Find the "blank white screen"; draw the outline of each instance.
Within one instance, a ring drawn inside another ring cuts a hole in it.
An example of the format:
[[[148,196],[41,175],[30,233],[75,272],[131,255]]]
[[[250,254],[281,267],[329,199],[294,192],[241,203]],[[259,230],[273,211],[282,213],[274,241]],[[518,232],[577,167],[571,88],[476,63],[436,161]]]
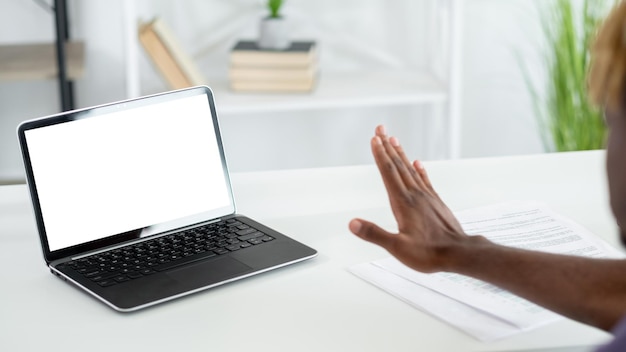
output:
[[[211,113],[206,96],[200,95],[148,106],[30,130],[25,133],[43,219],[51,251],[199,213],[230,206],[231,202],[212,122]]]

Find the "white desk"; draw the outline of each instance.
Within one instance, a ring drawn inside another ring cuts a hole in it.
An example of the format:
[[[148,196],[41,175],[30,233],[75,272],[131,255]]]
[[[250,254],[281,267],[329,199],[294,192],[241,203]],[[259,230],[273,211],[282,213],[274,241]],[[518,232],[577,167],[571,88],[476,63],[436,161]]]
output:
[[[536,330],[492,343],[482,343],[397,299],[349,273],[346,267],[387,256],[386,252],[353,236],[347,229],[348,220],[357,215],[390,227],[394,224],[377,170],[372,166],[349,167],[237,174],[232,178],[240,213],[254,217],[318,250],[320,255],[312,260],[197,294],[132,314],[117,313],[84,293],[49,274],[44,264],[25,186],[0,186],[0,298],[0,351],[119,350],[166,351],[486,351],[573,345],[598,344],[610,338],[608,334],[569,320],[564,320]],[[425,164],[440,195],[456,210],[515,199],[539,200],[548,204],[556,211],[575,220],[618,247],[617,232],[608,206],[603,151],[433,162]]]

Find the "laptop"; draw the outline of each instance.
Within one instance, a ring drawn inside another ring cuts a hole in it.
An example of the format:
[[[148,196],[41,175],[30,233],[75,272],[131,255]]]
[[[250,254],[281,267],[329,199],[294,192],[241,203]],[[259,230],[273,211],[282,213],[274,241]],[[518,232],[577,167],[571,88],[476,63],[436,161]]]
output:
[[[250,218],[237,213],[212,92],[209,87],[199,86],[57,114],[21,123],[17,131],[45,263],[53,274],[85,291],[117,311],[130,312],[311,258],[318,254],[315,250]]]

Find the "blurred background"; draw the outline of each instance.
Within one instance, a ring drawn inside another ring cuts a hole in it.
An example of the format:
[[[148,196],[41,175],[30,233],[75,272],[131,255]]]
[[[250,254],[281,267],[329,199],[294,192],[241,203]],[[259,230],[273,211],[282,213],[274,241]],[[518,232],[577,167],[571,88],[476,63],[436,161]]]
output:
[[[390,134],[398,136],[412,158],[427,160],[541,153],[551,150],[544,147],[536,100],[549,94],[545,88],[550,78],[545,51],[550,48],[544,24],[557,0],[286,0],[281,10],[291,40],[310,40],[316,43],[319,57],[317,83],[311,92],[249,93],[234,92],[229,87],[230,50],[241,39],[257,40],[260,22],[268,13],[266,0],[91,0],[87,1],[67,0],[68,41],[82,43],[84,47],[76,73],[72,73],[74,109],[165,91],[171,88],[137,39],[139,25],[157,17],[167,24],[185,52],[206,78],[206,85],[213,87],[229,164],[233,172],[245,171],[371,164],[369,139],[376,124],[385,123]],[[20,121],[61,112],[59,83],[54,73],[42,76],[15,73],[14,64],[0,63],[0,182],[19,182],[24,177],[15,130]],[[52,46],[55,40],[55,2],[51,0],[0,0],[0,61],[7,58],[16,45],[45,44]],[[585,10],[587,1],[568,0],[577,12]],[[53,56],[42,60],[57,64]]]

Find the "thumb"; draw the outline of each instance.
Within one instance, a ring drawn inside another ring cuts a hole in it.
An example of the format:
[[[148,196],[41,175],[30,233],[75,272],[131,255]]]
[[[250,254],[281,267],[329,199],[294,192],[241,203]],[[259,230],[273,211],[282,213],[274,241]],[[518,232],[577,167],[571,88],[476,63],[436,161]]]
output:
[[[349,224],[350,231],[359,237],[364,240],[378,245],[388,250],[397,239],[397,236],[386,231],[375,224],[370,222],[359,219],[353,219]]]

